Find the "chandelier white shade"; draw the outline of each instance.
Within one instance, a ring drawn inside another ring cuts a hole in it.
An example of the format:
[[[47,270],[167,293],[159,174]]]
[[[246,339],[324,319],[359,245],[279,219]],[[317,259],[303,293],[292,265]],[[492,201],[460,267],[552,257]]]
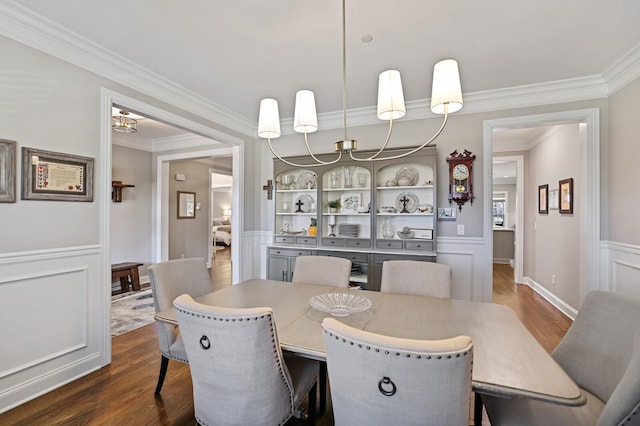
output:
[[[275,99],[267,98],[261,100],[258,125],[258,135],[259,137],[268,139],[280,137],[281,133],[279,116],[278,103]]]
[[[453,113],[458,111],[462,108],[463,103],[459,73],[457,61],[449,59],[438,62],[434,67],[434,72],[432,89],[431,106],[432,112],[438,114]]]
[[[394,120],[402,118],[406,113],[403,90],[399,71],[395,70],[384,71],[379,75],[378,92],[377,117],[382,120],[389,121],[389,129],[382,147],[374,154],[366,158],[355,157],[353,153],[357,148],[357,141],[349,138],[347,134],[346,42],[346,21],[345,4],[346,0],[342,0],[342,44],[343,52],[342,75],[343,110],[343,127],[344,135],[342,140],[335,142],[334,149],[339,155],[333,161],[322,161],[311,152],[307,135],[318,130],[318,124],[314,93],[309,90],[299,90],[296,94],[294,120],[293,127],[295,132],[303,133],[307,151],[313,162],[308,164],[297,164],[284,159],[274,152],[271,140],[281,136],[278,106],[276,99],[261,99],[258,126],[258,137],[267,139],[272,154],[287,164],[298,167],[310,167],[337,163],[346,152],[353,161],[385,160],[406,157],[431,144],[442,132],[447,122],[448,115],[462,109],[463,103],[458,65],[454,59],[448,59],[438,62],[434,67],[432,86],[431,109],[433,113],[444,115],[443,122],[438,131],[428,140],[417,147],[396,155],[380,157],[390,140]]]
[[[398,70],[389,70],[379,74],[378,96],[377,113],[377,117],[382,120],[398,119],[404,116],[406,112],[400,74]]]
[[[296,93],[294,120],[294,131],[301,133],[310,133],[315,132],[318,128],[315,100],[314,92],[310,90],[301,90]]]

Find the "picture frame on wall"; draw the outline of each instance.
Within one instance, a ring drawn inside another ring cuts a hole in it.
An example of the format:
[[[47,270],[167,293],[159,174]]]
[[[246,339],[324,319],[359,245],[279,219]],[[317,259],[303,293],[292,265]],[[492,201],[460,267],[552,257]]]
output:
[[[21,199],[26,200],[70,201],[93,202],[93,180],[94,162],[93,158],[69,154],[40,150],[32,148],[22,147],[22,192]]]
[[[559,189],[549,190],[549,209],[552,210],[558,210],[559,208]]]
[[[548,214],[549,199],[549,195],[548,184],[538,186],[538,214]]]
[[[16,181],[16,142],[7,140],[0,139],[0,202],[11,203],[16,203]]]
[[[568,178],[559,181],[559,214],[573,214],[573,178]]]

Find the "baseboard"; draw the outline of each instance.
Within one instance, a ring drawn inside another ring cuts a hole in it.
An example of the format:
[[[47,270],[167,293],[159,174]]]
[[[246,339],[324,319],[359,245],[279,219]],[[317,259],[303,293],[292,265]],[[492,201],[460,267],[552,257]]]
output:
[[[556,308],[568,317],[573,320],[576,318],[578,311],[566,303],[564,301],[541,285],[529,277],[524,277],[525,284],[532,288],[533,290],[544,298]]]

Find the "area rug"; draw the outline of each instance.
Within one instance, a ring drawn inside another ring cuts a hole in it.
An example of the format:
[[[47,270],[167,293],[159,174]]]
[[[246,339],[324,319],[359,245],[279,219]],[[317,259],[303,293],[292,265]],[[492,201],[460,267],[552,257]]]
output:
[[[111,315],[111,338],[127,332],[155,322],[154,316],[155,312],[151,290],[150,288],[128,294],[112,296]]]

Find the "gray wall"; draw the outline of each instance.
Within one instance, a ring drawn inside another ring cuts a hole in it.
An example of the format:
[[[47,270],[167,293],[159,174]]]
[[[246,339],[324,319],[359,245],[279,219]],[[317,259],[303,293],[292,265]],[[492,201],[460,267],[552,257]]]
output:
[[[585,182],[581,167],[580,133],[577,123],[558,127],[542,141],[530,150],[525,158],[525,169],[524,254],[524,274],[556,295],[573,307],[578,308],[580,304],[580,295],[579,280],[581,269],[579,256],[582,237],[580,233],[580,221],[585,212],[580,208],[585,198]],[[558,210],[549,210],[548,214],[538,214],[538,185],[549,184],[549,190],[558,189],[558,181],[567,178],[574,178],[574,214],[560,214]],[[555,274],[555,285],[551,282]]]
[[[122,202],[117,203],[111,202],[111,221],[110,225],[111,243],[111,263],[130,262],[136,262],[145,264],[141,269],[142,274],[151,262],[151,241],[152,189],[151,156],[149,152],[116,145],[112,145],[112,180],[119,180],[127,184],[136,185],[132,188],[122,188]]]
[[[200,257],[207,259],[209,246],[209,229],[210,225],[208,211],[210,191],[209,166],[200,162],[186,160],[184,161],[171,161],[169,171],[169,259]],[[177,219],[177,191],[196,192],[196,202],[200,203],[201,209],[196,211],[195,219]],[[178,173],[186,174],[186,180],[182,182],[176,181],[173,177]]]
[[[608,187],[610,192],[603,207],[608,207],[608,223],[610,231],[609,240],[629,244],[640,245],[640,225],[638,225],[638,213],[640,209],[640,200],[638,186],[640,179],[640,164],[638,160],[640,156],[640,120],[638,114],[640,102],[640,78],[610,97],[611,113],[610,148],[608,155],[610,174],[602,176],[609,181]]]

